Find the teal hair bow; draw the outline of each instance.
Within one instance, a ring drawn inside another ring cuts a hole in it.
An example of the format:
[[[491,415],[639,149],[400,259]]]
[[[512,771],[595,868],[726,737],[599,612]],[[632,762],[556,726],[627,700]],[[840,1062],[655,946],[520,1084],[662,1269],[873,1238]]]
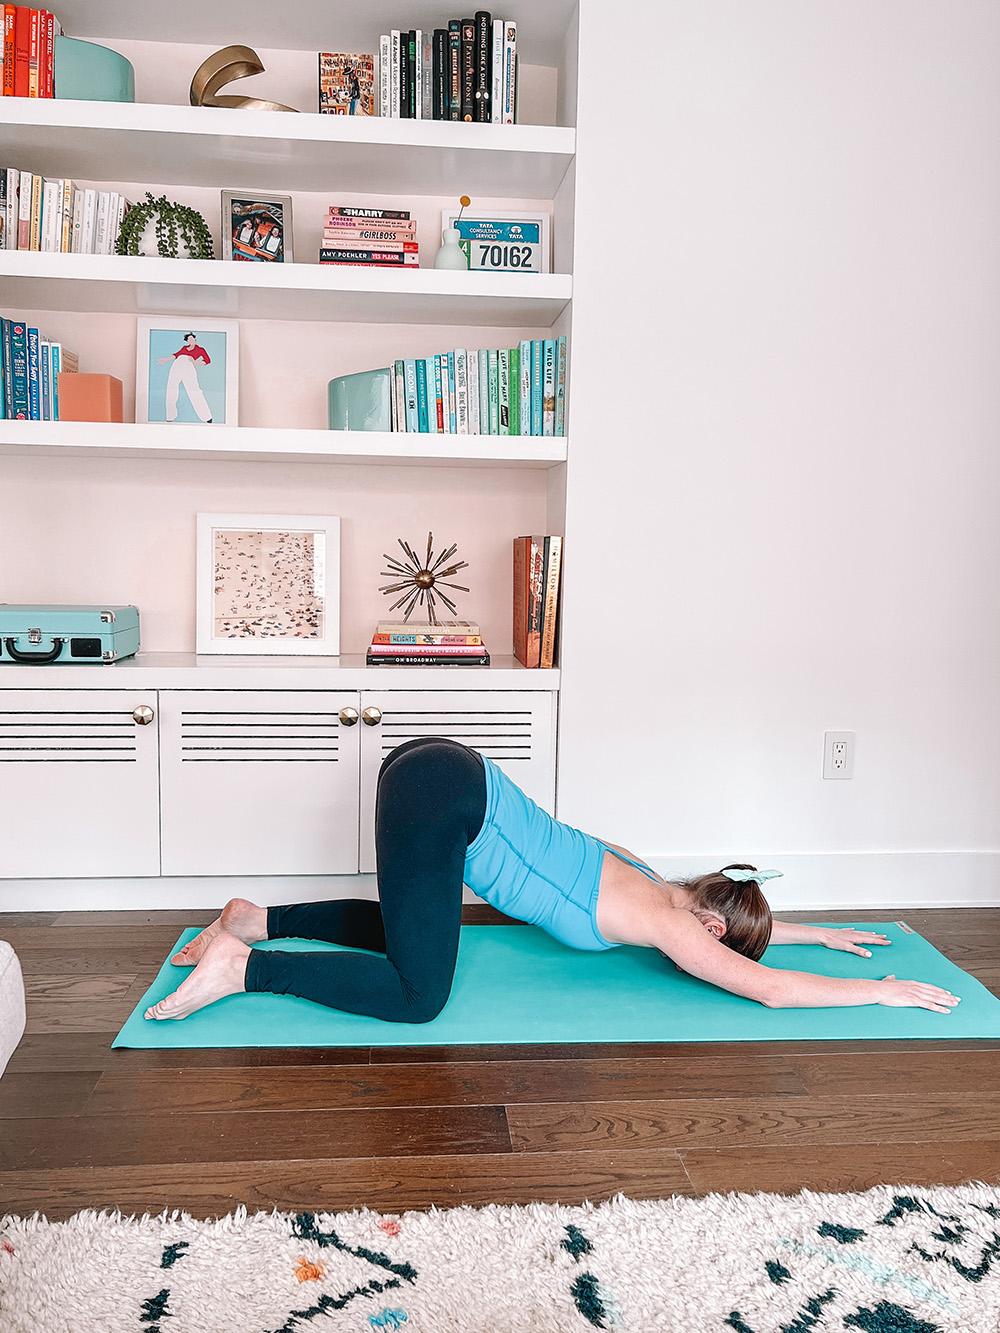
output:
[[[762,870],[726,869],[720,872],[726,877],[735,882],[756,882],[759,886],[768,880],[782,876],[783,872],[776,870]]]

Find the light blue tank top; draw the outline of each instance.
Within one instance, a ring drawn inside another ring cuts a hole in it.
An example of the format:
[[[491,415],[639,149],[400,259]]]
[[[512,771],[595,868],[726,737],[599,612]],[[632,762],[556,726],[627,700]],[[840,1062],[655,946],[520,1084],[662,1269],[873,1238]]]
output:
[[[596,910],[604,854],[607,849],[655,879],[652,871],[609,848],[596,838],[555,819],[524,794],[489,758],[483,756],[487,790],[486,811],[482,828],[466,854],[464,880],[468,887],[498,910],[517,919],[538,926],[573,949],[604,950],[618,946],[606,940],[597,929]]]

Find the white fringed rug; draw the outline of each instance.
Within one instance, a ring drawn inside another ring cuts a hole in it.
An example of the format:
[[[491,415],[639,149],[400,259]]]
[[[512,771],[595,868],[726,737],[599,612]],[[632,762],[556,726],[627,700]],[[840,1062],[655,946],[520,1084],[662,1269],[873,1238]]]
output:
[[[621,1197],[601,1205],[462,1208],[392,1216],[366,1211],[337,1214],[234,1213],[218,1222],[199,1222],[179,1213],[138,1219],[85,1211],[62,1223],[8,1217],[0,1221],[0,1333],[372,1333],[586,1333],[593,1328],[668,1333],[996,1333],[1000,1325],[1000,1187],[973,1185],[952,1188],[881,1187],[859,1194],[736,1195],[637,1202]]]

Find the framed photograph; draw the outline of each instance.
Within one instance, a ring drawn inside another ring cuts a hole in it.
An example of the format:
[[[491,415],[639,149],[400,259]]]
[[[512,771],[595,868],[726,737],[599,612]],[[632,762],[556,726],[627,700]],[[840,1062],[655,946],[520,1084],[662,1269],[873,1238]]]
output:
[[[136,393],[136,422],[192,423],[238,425],[239,322],[227,320],[180,320],[170,317],[140,317],[137,322]]]
[[[222,235],[224,259],[271,262],[293,262],[292,219],[292,203],[290,195],[257,195],[234,191],[222,191]]]
[[[340,518],[324,515],[197,514],[196,653],[201,654],[339,655]]]
[[[466,210],[460,219],[458,210],[442,212],[442,230],[453,224],[459,232],[461,247],[468,256],[470,270],[480,272],[510,272],[547,273],[551,271],[550,246],[550,215],[546,213],[509,212],[494,210],[479,212]]]

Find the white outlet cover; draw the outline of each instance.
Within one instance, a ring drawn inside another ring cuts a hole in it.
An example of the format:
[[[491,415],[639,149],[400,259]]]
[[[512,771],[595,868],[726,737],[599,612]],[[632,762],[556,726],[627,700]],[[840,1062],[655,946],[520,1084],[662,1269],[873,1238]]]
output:
[[[823,767],[823,779],[828,780],[849,780],[853,778],[856,734],[852,732],[827,732],[824,736]],[[836,761],[837,748],[843,746],[843,762],[839,764]]]

